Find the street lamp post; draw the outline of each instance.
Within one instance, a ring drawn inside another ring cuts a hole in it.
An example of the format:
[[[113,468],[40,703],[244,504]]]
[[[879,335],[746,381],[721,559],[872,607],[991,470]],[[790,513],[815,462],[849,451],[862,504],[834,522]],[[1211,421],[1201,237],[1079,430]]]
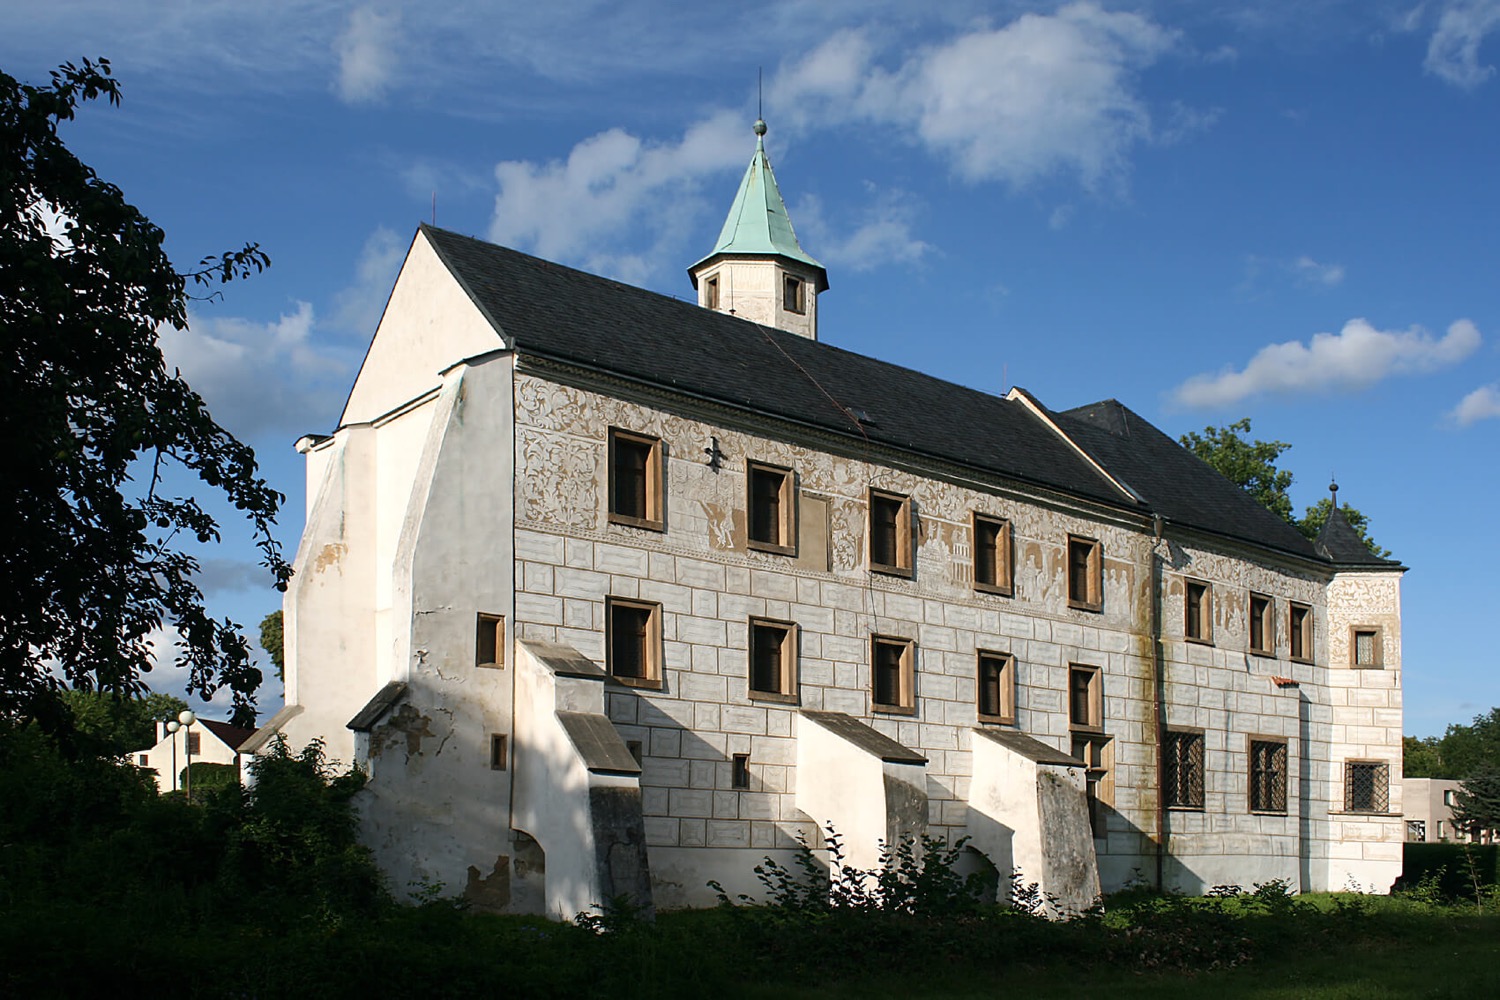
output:
[[[196,719],[195,713],[188,709],[184,709],[179,715],[177,720],[185,734],[185,753],[186,765],[184,771],[184,788],[187,801],[191,802],[191,767],[192,759],[191,728]],[[174,768],[175,766],[175,740],[174,742]]]
[[[182,726],[176,719],[166,721],[165,728],[166,732],[172,737],[171,743],[172,747],[172,762],[170,790],[175,791],[180,787],[180,773],[177,767],[177,749],[176,734]]]

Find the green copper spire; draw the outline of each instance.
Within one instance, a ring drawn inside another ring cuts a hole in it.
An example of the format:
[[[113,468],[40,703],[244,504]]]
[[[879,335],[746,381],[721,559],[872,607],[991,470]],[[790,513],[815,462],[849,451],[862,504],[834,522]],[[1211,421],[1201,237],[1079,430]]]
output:
[[[714,258],[728,256],[780,256],[816,269],[819,290],[827,288],[826,271],[820,263],[803,251],[795,233],[764,148],[765,122],[758,119],[754,124],[757,141],[756,149],[712,252],[689,269],[691,274]]]

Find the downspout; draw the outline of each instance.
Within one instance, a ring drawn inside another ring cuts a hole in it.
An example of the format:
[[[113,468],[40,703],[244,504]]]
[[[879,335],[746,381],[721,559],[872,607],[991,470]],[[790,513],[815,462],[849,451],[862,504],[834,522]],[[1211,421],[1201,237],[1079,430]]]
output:
[[[1151,609],[1150,626],[1152,654],[1155,742],[1155,881],[1158,892],[1164,891],[1164,869],[1167,850],[1166,813],[1164,802],[1164,748],[1165,666],[1162,642],[1162,561],[1161,549],[1165,520],[1158,514],[1153,517],[1154,540],[1151,549]]]

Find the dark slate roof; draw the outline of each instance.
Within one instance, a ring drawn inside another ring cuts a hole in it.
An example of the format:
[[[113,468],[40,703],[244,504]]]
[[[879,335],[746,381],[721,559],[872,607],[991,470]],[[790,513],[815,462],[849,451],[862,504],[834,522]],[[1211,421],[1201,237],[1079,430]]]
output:
[[[1320,555],[1337,564],[1344,565],[1393,567],[1399,565],[1397,561],[1386,559],[1375,554],[1348,521],[1341,508],[1334,504],[1328,518],[1320,531],[1315,544]]]
[[[1306,537],[1185,448],[1118,401],[1112,399],[1054,414],[1054,419],[1080,445],[1144,500],[1150,509],[1170,522],[1208,531],[1309,558],[1319,557]]]
[[[803,709],[799,714],[816,723],[862,750],[886,762],[920,764],[925,765],[928,759],[919,753],[886,736],[867,724],[845,713]]]
[[[199,719],[202,725],[236,752],[255,734],[256,730],[237,726],[215,720]]]
[[[770,328],[424,224],[422,230],[451,271],[512,349],[570,362],[821,428],[857,440],[868,440],[1083,497],[1129,507],[1134,506],[1048,428],[1017,403],[786,332]],[[869,423],[857,423],[845,410],[866,412]]]
[[[1002,745],[1037,764],[1076,767],[1086,767],[1085,762],[1059,750],[1027,734],[1014,730],[976,727],[973,731],[976,735]]]

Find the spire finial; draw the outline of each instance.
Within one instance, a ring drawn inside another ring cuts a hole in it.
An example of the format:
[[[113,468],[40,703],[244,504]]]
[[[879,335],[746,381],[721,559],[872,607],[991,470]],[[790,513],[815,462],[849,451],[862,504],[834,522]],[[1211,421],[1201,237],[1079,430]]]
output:
[[[1338,485],[1335,479],[1331,475],[1330,492],[1331,504],[1334,509],[1337,509],[1338,505],[1337,500]]]
[[[757,137],[758,148],[763,148],[763,138],[768,129],[763,117],[763,68],[758,68],[757,119],[753,126],[753,130]]]

